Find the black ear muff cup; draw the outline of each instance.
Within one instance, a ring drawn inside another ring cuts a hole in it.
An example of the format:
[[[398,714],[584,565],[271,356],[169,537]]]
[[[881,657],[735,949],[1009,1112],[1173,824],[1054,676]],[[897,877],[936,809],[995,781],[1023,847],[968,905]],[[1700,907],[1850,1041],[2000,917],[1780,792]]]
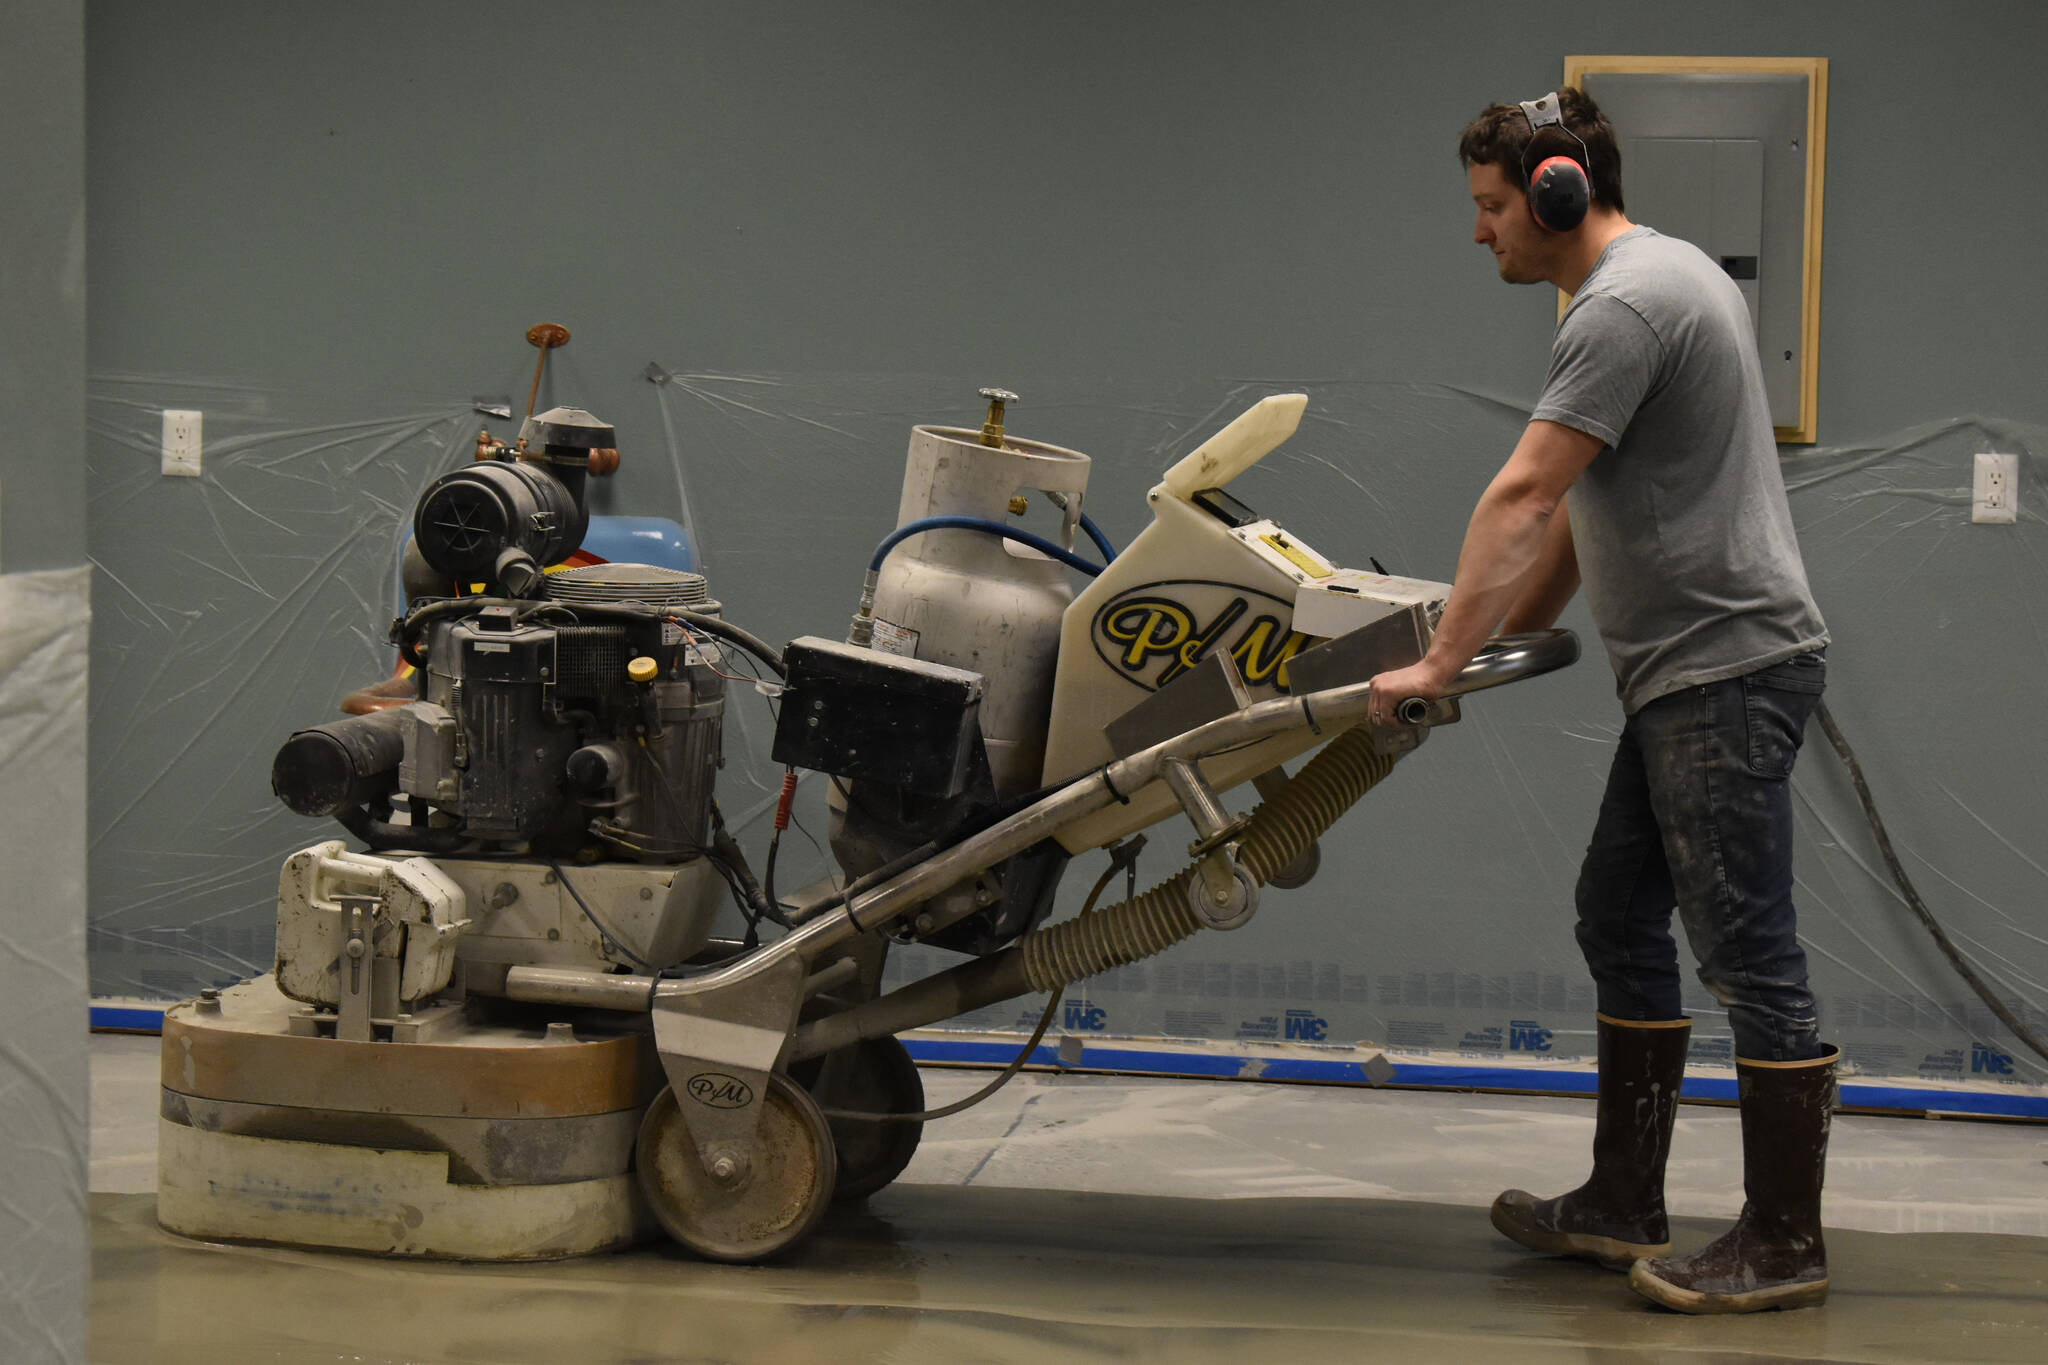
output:
[[[1590,201],[1590,185],[1584,169],[1571,157],[1553,156],[1541,161],[1530,176],[1528,199],[1532,215],[1540,226],[1552,232],[1567,232],[1577,227],[1586,217]]]

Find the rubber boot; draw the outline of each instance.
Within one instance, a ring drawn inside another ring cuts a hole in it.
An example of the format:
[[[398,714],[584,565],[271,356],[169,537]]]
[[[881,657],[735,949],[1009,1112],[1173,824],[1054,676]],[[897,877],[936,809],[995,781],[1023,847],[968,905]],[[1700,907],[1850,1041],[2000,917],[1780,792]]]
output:
[[[1630,1287],[1661,1305],[1687,1313],[1734,1313],[1814,1305],[1826,1300],[1829,1282],[1819,1213],[1838,1051],[1830,1047],[1822,1058],[1777,1064],[1737,1058],[1746,1202],[1734,1227],[1702,1250],[1686,1257],[1641,1261],[1631,1270]]]
[[[1691,1020],[1633,1022],[1598,1015],[1597,1020],[1598,1088],[1593,1172],[1583,1186],[1547,1201],[1515,1188],[1495,1199],[1490,1216],[1497,1231],[1536,1252],[1592,1259],[1611,1269],[1627,1270],[1637,1258],[1665,1254],[1671,1247],[1663,1196],[1663,1181],[1689,1042]]]

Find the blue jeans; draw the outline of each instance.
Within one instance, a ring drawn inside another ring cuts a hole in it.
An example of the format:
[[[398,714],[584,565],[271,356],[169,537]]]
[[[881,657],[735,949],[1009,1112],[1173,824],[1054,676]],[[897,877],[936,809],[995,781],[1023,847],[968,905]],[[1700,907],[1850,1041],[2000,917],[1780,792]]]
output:
[[[1669,921],[1676,908],[1705,987],[1727,1010],[1738,1057],[1769,1061],[1805,1060],[1822,1055],[1805,955],[1798,941],[1793,903],[1793,811],[1789,780],[1807,722],[1825,686],[1824,650],[1817,650],[1742,677],[1684,689],[1650,702],[1626,720],[1577,887],[1577,938],[1596,985],[1599,1011],[1619,1020],[1670,1020],[1682,1014],[1678,959]]]

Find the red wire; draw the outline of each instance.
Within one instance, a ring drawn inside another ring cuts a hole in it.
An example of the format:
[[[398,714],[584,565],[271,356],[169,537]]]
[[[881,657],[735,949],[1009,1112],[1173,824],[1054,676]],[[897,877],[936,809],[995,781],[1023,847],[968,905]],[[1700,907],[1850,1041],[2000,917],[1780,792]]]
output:
[[[789,826],[791,818],[791,811],[798,780],[795,769],[788,769],[784,776],[773,826],[778,834]]]

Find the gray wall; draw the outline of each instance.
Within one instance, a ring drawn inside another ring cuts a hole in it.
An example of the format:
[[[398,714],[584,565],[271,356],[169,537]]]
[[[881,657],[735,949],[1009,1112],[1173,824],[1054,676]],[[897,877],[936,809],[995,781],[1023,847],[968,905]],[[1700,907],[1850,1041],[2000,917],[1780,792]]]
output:
[[[2034,319],[2048,307],[2048,275],[2030,262],[2033,68],[2048,18],[2031,3],[1733,3],[1704,7],[1593,0],[1542,17],[1505,4],[359,4],[323,7],[198,1],[91,7],[93,198],[93,368],[262,379],[468,384],[518,373],[517,332],[544,316],[584,326],[562,369],[594,403],[619,392],[656,355],[712,370],[1008,374],[1028,397],[1058,377],[1110,374],[1132,385],[1207,374],[1459,381],[1525,400],[1540,377],[1552,308],[1547,291],[1503,294],[1472,245],[1455,132],[1486,101],[1552,89],[1568,52],[1819,54],[1833,59],[1822,388],[1823,440],[1853,440],[1961,411],[2048,418]]]
[[[1509,446],[1542,377],[1555,296],[1501,288],[1470,234],[1455,133],[1483,103],[1552,89],[1568,52],[1826,55],[1832,64],[1818,451],[1792,451],[1796,513],[1836,640],[1834,704],[1889,801],[1896,835],[2012,994],[2039,1004],[2048,960],[2027,924],[2048,855],[2036,760],[2048,759],[2048,722],[2039,717],[2041,501],[2004,532],[1964,525],[1970,448],[2019,448],[2028,490],[2042,474],[2048,276],[2028,252],[2048,196],[2029,168],[2048,12],[2027,3],[1581,4],[1542,15],[1497,4],[243,5],[96,4],[90,13],[95,546],[102,604],[123,622],[95,656],[115,682],[95,713],[95,984],[162,994],[262,962],[276,856],[322,833],[279,818],[263,787],[269,747],[386,664],[372,627],[406,490],[461,455],[471,395],[525,397],[533,321],[572,327],[541,401],[576,401],[617,422],[628,460],[600,507],[674,514],[686,487],[719,597],[770,639],[840,628],[866,551],[893,513],[907,426],[970,416],[974,387],[997,381],[1026,395],[1012,429],[1097,455],[1091,507],[1120,542],[1142,525],[1142,492],[1166,461],[1261,392],[1303,386],[1313,399],[1304,433],[1246,479],[1252,500],[1340,559],[1448,578],[1465,513]],[[1435,1019],[1441,1046],[1528,1011],[1584,1013],[1564,906],[1618,715],[1599,660],[1491,700],[1412,763],[1323,879],[1231,938],[1181,950],[1204,968],[1138,982],[1118,1026],[1231,1034],[1300,1000],[1354,1038]],[[1880,882],[1843,782],[1810,755],[1802,878],[1837,1028],[1863,1028],[1874,1066],[1911,1072],[1988,1032]],[[197,486],[154,480],[154,411],[199,405],[231,444]],[[650,360],[684,380],[651,386]]]
[[[0,573],[80,565],[86,553],[83,377],[85,353],[85,207],[82,4],[33,0],[9,12],[7,41],[0,62],[0,167],[8,190],[0,199],[0,315],[7,329],[0,366],[0,410],[7,418],[8,439],[0,443]]]
[[[7,834],[0,841],[0,1128],[0,1167],[7,1192],[0,1200],[0,1359],[38,1364],[84,1360],[87,1269],[86,1206],[87,1099],[85,922],[88,602],[85,490],[85,56],[82,0],[32,0],[8,7],[0,56],[0,323],[6,330],[0,377],[0,568],[0,789],[8,796]]]

